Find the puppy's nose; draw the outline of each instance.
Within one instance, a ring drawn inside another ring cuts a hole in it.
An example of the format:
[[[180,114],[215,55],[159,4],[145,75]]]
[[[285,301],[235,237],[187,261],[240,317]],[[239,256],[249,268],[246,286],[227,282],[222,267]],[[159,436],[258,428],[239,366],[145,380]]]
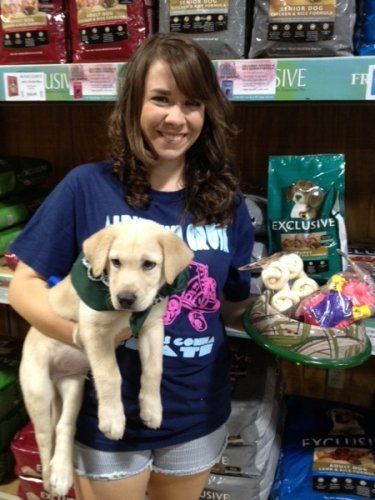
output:
[[[117,299],[119,303],[122,308],[127,308],[132,306],[135,301],[136,301],[137,297],[134,293],[130,292],[125,292],[118,294]]]

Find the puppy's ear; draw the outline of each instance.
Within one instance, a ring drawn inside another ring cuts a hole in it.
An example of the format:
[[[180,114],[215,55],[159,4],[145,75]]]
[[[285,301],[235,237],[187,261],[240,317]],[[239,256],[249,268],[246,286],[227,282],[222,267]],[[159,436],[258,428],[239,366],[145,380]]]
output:
[[[175,234],[171,232],[164,232],[161,236],[159,241],[163,249],[164,259],[164,273],[167,284],[172,284],[177,275],[187,267],[191,261],[194,254],[182,240]]]
[[[289,186],[287,190],[286,199],[288,201],[292,201],[295,190],[295,184],[293,184]]]
[[[317,186],[313,189],[312,189],[310,193],[309,204],[311,207],[316,208],[321,204],[324,198],[324,193],[323,189],[318,186]]]
[[[114,226],[109,226],[95,233],[83,242],[83,252],[90,264],[92,269],[92,273],[94,277],[98,277],[101,275],[105,268],[110,247],[117,233],[117,232]]]

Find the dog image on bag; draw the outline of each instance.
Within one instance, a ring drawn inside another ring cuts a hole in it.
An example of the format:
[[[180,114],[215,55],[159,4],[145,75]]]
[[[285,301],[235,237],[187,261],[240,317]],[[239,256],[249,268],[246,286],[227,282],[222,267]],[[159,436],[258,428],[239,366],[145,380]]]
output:
[[[188,268],[194,254],[178,236],[157,223],[139,219],[108,226],[84,240],[82,253],[73,266],[69,275],[48,291],[50,304],[56,313],[64,318],[77,322],[82,349],[54,340],[31,327],[25,339],[20,368],[20,381],[26,407],[34,427],[41,460],[44,488],[55,495],[64,496],[73,484],[73,447],[76,420],[82,401],[84,378],[91,368],[97,394],[99,429],[109,439],[117,440],[122,438],[126,424],[121,395],[121,377],[115,355],[115,337],[128,326],[137,337],[142,370],[139,396],[140,416],[145,425],[153,429],[160,427],[162,420],[162,408],[160,390],[164,333],[163,318],[169,294],[182,291],[186,285]]]
[[[290,186],[287,192],[287,201],[293,201],[294,203],[291,213],[291,218],[313,219],[317,217],[318,213],[317,209],[323,201],[324,195],[322,188],[311,182],[306,180],[299,180]]]

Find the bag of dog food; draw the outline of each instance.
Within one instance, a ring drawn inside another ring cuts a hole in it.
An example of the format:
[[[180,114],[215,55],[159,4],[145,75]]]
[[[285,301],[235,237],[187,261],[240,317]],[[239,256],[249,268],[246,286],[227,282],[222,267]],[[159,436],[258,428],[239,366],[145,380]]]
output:
[[[262,57],[310,57],[333,56],[350,56],[353,52],[353,45],[352,41],[355,21],[355,0],[255,0],[254,11],[253,29],[249,54],[249,58]]]
[[[66,15],[63,0],[16,0],[0,0],[0,37],[1,41],[0,54],[0,64],[7,65],[39,63],[67,63],[67,52]],[[10,94],[12,90],[12,79],[8,83]]]
[[[288,499],[305,500],[354,500],[362,497],[374,499],[375,461],[374,442],[375,434],[374,429],[375,415],[374,411],[342,403],[310,398],[291,396],[286,399],[287,411],[280,457],[275,479],[270,497],[271,500],[284,500]]]
[[[152,30],[150,14],[153,0],[69,0],[70,25],[73,62],[120,61],[128,60],[145,38],[149,35]]]
[[[338,254],[337,248],[347,254],[347,240],[345,223],[344,198],[345,159],[343,154],[325,154],[323,155],[291,156],[273,156],[269,157],[268,182],[268,233],[269,249],[271,254],[280,251],[297,253],[303,259],[305,272],[320,283],[324,283],[334,274],[344,269],[343,257]]]
[[[356,30],[355,43],[356,53],[363,56],[375,55],[375,0],[361,0],[358,4],[358,14]]]
[[[247,11],[248,6],[246,0],[203,0],[196,2],[181,0],[160,0],[159,7],[159,31],[164,33],[171,32],[184,33],[202,45],[212,59],[226,59],[245,58],[248,50],[247,37],[248,32]]]
[[[37,186],[43,183],[50,175],[52,171],[51,164],[47,161],[42,159],[12,156],[13,157],[8,157],[0,158],[0,198],[11,193],[14,194],[22,192],[28,189],[28,188]]]

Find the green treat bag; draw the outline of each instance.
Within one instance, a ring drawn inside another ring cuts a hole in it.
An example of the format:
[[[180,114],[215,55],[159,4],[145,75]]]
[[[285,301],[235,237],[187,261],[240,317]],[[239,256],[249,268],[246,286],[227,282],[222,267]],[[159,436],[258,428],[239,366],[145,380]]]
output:
[[[292,156],[269,156],[268,183],[268,209],[267,220],[269,247],[270,253],[281,251],[297,253],[304,260],[304,269],[307,274],[321,283],[325,282],[334,274],[342,270],[344,263],[337,249],[347,252],[347,240],[345,223],[344,198],[345,159],[343,154],[324,154],[320,155]]]
[[[50,190],[39,188],[34,188],[32,192],[28,191],[18,194],[12,194],[0,201],[0,230],[26,221],[38,208],[48,194]]]
[[[9,246],[16,238],[22,231],[24,227],[24,224],[19,224],[9,228],[0,230],[0,256],[3,256],[5,252],[8,248]]]

